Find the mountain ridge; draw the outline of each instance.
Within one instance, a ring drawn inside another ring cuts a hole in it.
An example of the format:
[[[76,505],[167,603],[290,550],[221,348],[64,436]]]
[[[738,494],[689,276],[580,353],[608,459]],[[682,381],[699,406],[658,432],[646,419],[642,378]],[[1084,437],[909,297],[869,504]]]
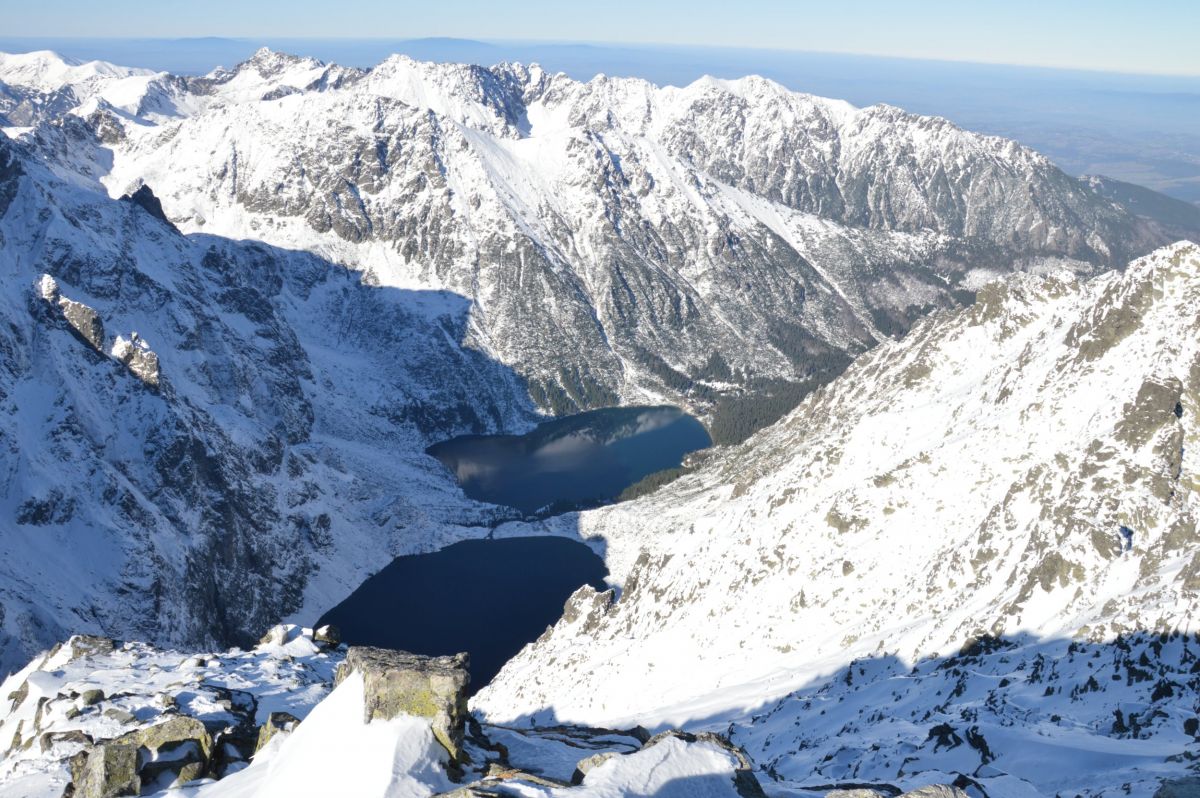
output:
[[[89,156],[46,124],[26,137],[65,177],[102,183],[114,197],[148,182],[185,233],[204,230],[318,252],[384,285],[451,289],[473,300],[473,342],[531,382],[539,408],[562,412],[622,402],[671,400],[708,416],[718,395],[753,398],[764,380],[828,379],[865,346],[903,330],[931,307],[959,305],[969,296],[972,272],[1037,268],[1040,258],[1076,258],[1085,272],[1120,264],[1177,233],[1129,213],[1023,147],[884,106],[856,110],[846,103],[795,93],[762,78],[702,79],[684,88],[659,88],[642,80],[599,77],[583,84],[533,66],[432,64],[397,55],[366,71],[264,50],[237,67],[198,78],[157,77],[142,94],[102,89],[73,112],[100,140]],[[705,380],[701,366],[716,355],[744,376],[724,390]],[[512,273],[556,296],[515,301],[505,275]],[[518,329],[536,331],[537,348],[518,340]],[[213,152],[216,161],[195,162],[196,151]],[[802,240],[783,228],[807,228]]]

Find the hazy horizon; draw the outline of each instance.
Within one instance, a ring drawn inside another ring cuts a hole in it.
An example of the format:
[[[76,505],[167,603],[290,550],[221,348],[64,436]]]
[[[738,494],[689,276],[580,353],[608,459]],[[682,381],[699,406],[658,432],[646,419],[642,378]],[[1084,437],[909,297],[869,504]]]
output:
[[[5,11],[5,26],[8,36],[79,36],[153,38],[204,36],[243,38],[446,38],[505,41],[628,43],[632,45],[747,48],[1114,71],[1124,73],[1200,76],[1200,50],[1195,45],[1195,31],[1200,30],[1200,6],[1189,0],[1150,0],[1135,5],[1115,0],[1093,0],[1087,3],[1046,3],[1039,0],[979,0],[971,4],[951,0],[924,0],[916,5],[885,0],[851,0],[836,4],[786,0],[743,0],[735,9],[720,0],[609,0],[602,10],[547,0],[527,0],[519,4],[498,4],[484,0],[463,0],[438,4],[383,0],[343,0],[333,15],[319,0],[263,0],[250,4],[234,0],[216,0],[192,5],[151,3],[144,0],[112,0],[102,5],[79,0],[59,0],[53,4],[22,4]]]

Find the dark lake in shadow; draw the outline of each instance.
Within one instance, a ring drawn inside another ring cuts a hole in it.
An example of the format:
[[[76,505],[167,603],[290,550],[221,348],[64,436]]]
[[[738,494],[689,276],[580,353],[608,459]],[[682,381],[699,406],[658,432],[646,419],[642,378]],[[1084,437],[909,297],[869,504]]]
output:
[[[602,591],[607,570],[602,559],[583,543],[560,537],[530,537],[463,541],[433,553],[399,557],[360,586],[357,590],[318,621],[318,626],[329,623],[339,626],[343,641],[351,645],[367,645],[399,649],[419,654],[438,655],[467,651],[471,656],[472,691],[488,683],[508,659],[560,618],[565,600],[584,583]]]
[[[426,451],[451,469],[465,493],[474,499],[511,506],[530,513],[549,508],[566,509],[597,504],[616,498],[622,491],[652,473],[680,465],[685,455],[712,445],[708,433],[699,421],[674,406],[607,408],[547,421],[525,435],[473,435],[457,437],[431,446]]]

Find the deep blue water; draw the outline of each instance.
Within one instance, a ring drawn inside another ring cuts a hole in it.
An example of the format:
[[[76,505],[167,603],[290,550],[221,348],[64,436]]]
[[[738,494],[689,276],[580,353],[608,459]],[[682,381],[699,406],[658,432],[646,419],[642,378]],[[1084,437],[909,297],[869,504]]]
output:
[[[432,446],[426,451],[451,469],[467,496],[483,501],[511,506],[526,512],[595,504],[616,498],[623,490],[651,473],[679,466],[685,454],[711,446],[711,439],[701,423],[676,407],[612,407],[548,421],[525,435],[464,435]]]
[[[470,653],[472,685],[477,689],[491,680],[505,662],[560,618],[565,600],[584,583],[603,590],[607,572],[603,560],[582,542],[556,537],[464,541],[430,554],[400,557],[363,583],[354,593],[317,622],[338,625],[345,643],[393,648],[421,654],[440,655],[466,651]]]

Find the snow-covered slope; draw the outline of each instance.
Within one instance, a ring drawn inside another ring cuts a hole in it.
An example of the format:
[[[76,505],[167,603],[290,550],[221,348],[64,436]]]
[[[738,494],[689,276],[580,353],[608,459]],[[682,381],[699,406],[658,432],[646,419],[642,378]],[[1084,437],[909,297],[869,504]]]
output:
[[[531,732],[472,724],[464,736],[467,760],[454,765],[422,703],[404,704],[417,714],[399,711],[367,720],[366,707],[376,707],[382,688],[397,701],[413,698],[421,687],[397,678],[387,684],[350,666],[335,687],[335,674],[352,661],[354,652],[336,644],[322,631],[277,625],[254,648],[192,654],[100,638],[76,636],[55,647],[0,684],[7,699],[0,707],[0,792],[15,798],[96,798],[120,795],[163,795],[203,798],[424,798],[435,795],[463,798],[488,795],[605,798],[633,795],[658,798],[763,798],[744,754],[722,737],[671,732],[647,739],[644,730],[629,732],[575,728]]]
[[[21,54],[0,53],[0,80],[9,86],[49,93],[65,90],[72,90],[78,99],[85,99],[91,89],[135,77],[146,77],[156,74],[150,70],[124,67],[101,61],[84,62],[60,56],[50,51],[35,51]]]
[[[901,342],[884,344],[859,358],[843,376],[813,394],[792,414],[739,447],[717,453],[695,472],[641,500],[546,522],[548,529],[602,541],[620,599],[581,588],[558,625],[512,660],[475,703],[491,720],[614,724],[701,721],[741,715],[845,667],[850,661],[911,663],[921,657],[947,655],[982,637],[1109,641],[1122,634],[1191,632],[1200,597],[1200,556],[1196,549],[1197,409],[1200,405],[1200,246],[1181,243],[1158,251],[1119,273],[1081,282],[1068,276],[1017,276],[985,288],[973,308],[924,320]],[[505,526],[497,534],[528,534],[532,527]]]
[[[22,798],[60,796],[71,779],[70,758],[98,743],[167,723],[174,733],[172,743],[198,743],[214,749],[204,752],[216,775],[232,774],[245,767],[255,747],[260,727],[276,712],[303,719],[328,693],[341,653],[315,645],[310,634],[280,628],[283,633],[251,649],[198,654],[159,649],[140,643],[119,643],[103,638],[74,637],[39,656],[0,685],[5,700],[0,706],[0,794]],[[185,760],[186,750],[175,750],[175,761]],[[158,792],[149,783],[143,793]]]
[[[183,237],[136,203],[120,202],[59,181],[0,136],[0,556],[0,673],[22,665],[32,653],[73,632],[103,632],[133,639],[189,644],[242,642],[292,612],[311,622],[399,552],[431,551],[465,536],[478,536],[494,509],[467,502],[442,467],[421,453],[427,444],[455,433],[520,428],[533,418],[528,398],[513,373],[462,345],[468,323],[468,302],[451,293],[376,288],[314,256],[207,236]]]
[[[1075,258],[1077,270],[1117,265],[1169,239],[1157,222],[1139,218],[1015,143],[965,132],[946,122],[885,107],[862,108],[788,91],[760,77],[660,88],[642,81],[599,77],[585,84],[523,65],[481,67],[417,62],[398,55],[364,72],[264,50],[242,65],[194,80],[157,76],[138,101],[105,99],[102,92],[67,113],[43,114],[37,127],[22,134],[63,177],[103,184],[115,197],[148,182],[180,229],[262,240],[281,247],[310,250],[386,286],[450,289],[473,301],[469,342],[525,377],[539,406],[558,410],[664,397],[705,412],[718,394],[754,393],[766,379],[800,380],[838,372],[850,356],[907,327],[930,309],[960,304],[985,275],[1040,267],[1046,258]]]

